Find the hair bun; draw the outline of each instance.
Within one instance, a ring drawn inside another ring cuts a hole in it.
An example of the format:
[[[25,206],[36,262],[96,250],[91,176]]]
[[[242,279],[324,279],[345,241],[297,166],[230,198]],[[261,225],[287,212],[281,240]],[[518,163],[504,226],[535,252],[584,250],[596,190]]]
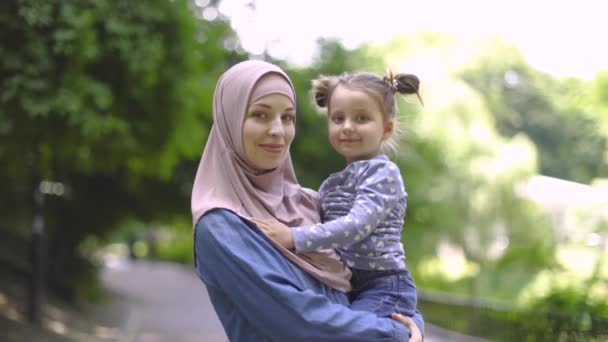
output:
[[[321,77],[312,81],[312,93],[314,96],[314,101],[317,106],[321,108],[326,108],[328,104],[330,90],[332,82],[332,77],[321,76]]]
[[[327,93],[325,92],[317,92],[314,94],[314,98],[316,105],[322,108],[325,108],[327,105]]]
[[[420,82],[418,77],[412,74],[397,74],[394,79],[395,79],[396,91],[402,94],[413,94],[418,93],[419,89]]]
[[[394,83],[394,91],[403,94],[415,94],[423,107],[424,103],[419,93],[420,82],[419,78],[415,75],[411,74],[397,74],[394,78],[393,85]]]

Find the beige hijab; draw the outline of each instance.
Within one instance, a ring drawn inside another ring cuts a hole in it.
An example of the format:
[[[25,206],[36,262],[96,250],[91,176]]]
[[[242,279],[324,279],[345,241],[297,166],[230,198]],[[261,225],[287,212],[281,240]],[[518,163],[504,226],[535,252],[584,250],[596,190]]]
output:
[[[192,192],[191,203],[194,225],[208,211],[215,208],[222,208],[230,210],[245,219],[276,219],[291,227],[320,222],[317,193],[298,184],[289,154],[279,167],[271,171],[262,172],[247,165],[242,138],[242,127],[252,94],[257,98],[270,93],[287,93],[295,105],[295,92],[292,84],[288,77],[278,66],[261,61],[251,60],[237,64],[228,70],[220,77],[214,94],[213,111],[214,122],[199,165]],[[274,245],[289,259],[305,271],[330,287],[346,292],[350,290],[350,272],[338,259],[333,251],[314,253],[296,254],[280,246],[273,241]],[[276,79],[284,80],[281,86],[277,86]],[[265,75],[263,82],[258,82]],[[265,83],[266,79],[274,79]]]

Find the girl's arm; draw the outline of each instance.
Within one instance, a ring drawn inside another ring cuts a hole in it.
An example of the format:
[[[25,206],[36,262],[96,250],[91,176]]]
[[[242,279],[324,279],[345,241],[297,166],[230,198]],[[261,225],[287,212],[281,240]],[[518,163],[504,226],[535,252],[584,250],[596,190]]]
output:
[[[346,248],[364,239],[371,234],[393,209],[396,205],[405,195],[402,178],[399,170],[395,164],[387,160],[371,160],[363,169],[354,171],[360,174],[360,180],[356,190],[356,197],[352,207],[347,215],[328,222],[307,226],[294,228],[291,232],[296,252],[300,253],[341,247]]]

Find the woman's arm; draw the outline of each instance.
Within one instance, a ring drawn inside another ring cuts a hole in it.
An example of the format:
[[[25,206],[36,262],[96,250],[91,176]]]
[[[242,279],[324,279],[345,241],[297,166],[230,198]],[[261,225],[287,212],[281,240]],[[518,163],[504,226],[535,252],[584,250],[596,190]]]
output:
[[[301,275],[296,266],[292,264],[260,234],[246,224],[237,216],[225,210],[216,210],[205,215],[197,225],[196,248],[197,271],[206,284],[222,289],[231,299],[234,305],[244,318],[259,330],[276,340],[284,341],[408,341],[410,331],[402,325],[390,319],[380,318],[371,313],[351,310],[344,305],[333,303],[324,295],[316,292],[308,286],[307,281],[313,281],[306,275]]]

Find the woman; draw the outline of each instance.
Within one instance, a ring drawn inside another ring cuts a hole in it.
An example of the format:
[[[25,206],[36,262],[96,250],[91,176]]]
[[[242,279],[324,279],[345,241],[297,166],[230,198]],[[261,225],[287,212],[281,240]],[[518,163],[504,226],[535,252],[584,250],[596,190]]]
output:
[[[231,341],[406,341],[410,336],[416,340],[421,339],[419,327],[423,329],[422,317],[418,314],[414,316],[415,324],[408,317],[396,315],[392,319],[380,318],[368,312],[350,310],[346,292],[350,290],[350,273],[330,251],[297,255],[277,244],[261,232],[251,219],[276,219],[290,227],[319,222],[317,193],[299,186],[295,177],[289,153],[289,147],[295,135],[295,91],[287,75],[278,67],[262,61],[246,61],[233,66],[220,77],[215,91],[213,109],[214,123],[197,172],[192,195],[192,210],[195,227],[195,258],[197,273],[207,287],[212,304]]]

